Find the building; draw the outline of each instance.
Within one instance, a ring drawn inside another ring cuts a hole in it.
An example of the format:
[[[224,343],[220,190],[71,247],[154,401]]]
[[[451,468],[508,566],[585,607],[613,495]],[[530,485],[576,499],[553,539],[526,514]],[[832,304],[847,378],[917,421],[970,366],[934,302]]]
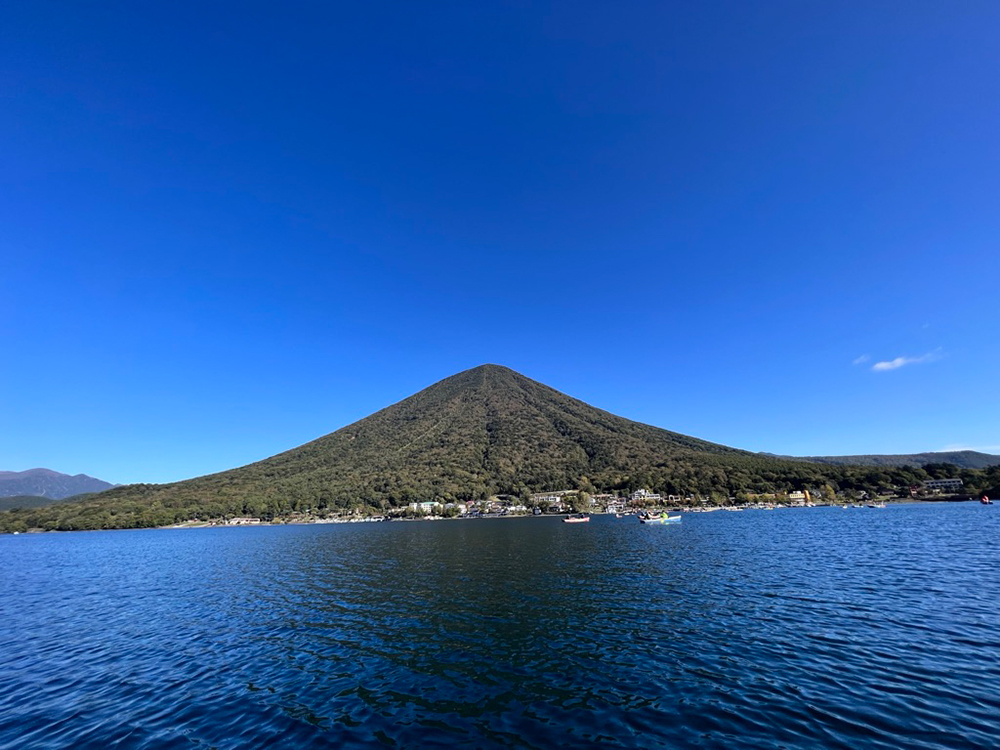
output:
[[[437,508],[441,508],[443,507],[441,503],[436,501],[428,501],[430,502],[412,503],[409,504],[408,508],[413,511],[418,511],[424,513],[429,513],[433,511]]]
[[[804,505],[810,499],[808,492],[798,491],[788,493],[789,502],[794,505]]]
[[[615,513],[624,510],[624,500],[613,494],[607,493],[596,494],[591,496],[591,504],[606,509],[607,512]]]
[[[944,479],[928,480],[924,482],[924,488],[932,490],[946,490],[953,491],[959,489],[963,484],[962,478],[954,478],[952,479]]]
[[[536,503],[545,501],[548,502],[556,502],[561,500],[564,496],[578,493],[578,490],[559,490],[555,491],[547,491],[531,494],[531,500]]]
[[[662,499],[661,495],[657,493],[653,493],[645,489],[640,489],[631,494],[631,498],[632,502],[646,502],[659,503]]]
[[[561,512],[564,508],[562,500],[568,491],[547,491],[549,492],[535,493],[531,495],[531,504],[553,512]]]
[[[551,491],[553,492],[536,493],[531,496],[531,500],[533,504],[541,506],[552,505],[562,507],[563,499],[567,494],[571,494],[570,491]]]

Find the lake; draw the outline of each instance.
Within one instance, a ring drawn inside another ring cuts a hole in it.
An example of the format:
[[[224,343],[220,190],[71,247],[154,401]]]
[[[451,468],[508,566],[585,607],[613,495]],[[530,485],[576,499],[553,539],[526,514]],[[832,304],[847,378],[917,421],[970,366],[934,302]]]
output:
[[[1000,507],[963,503],[889,506],[886,510],[825,508],[687,515],[679,526],[643,526],[633,518],[595,517],[590,524],[563,524],[557,518],[129,531],[0,536],[0,748],[192,748],[497,747],[900,748],[983,748],[1000,746]]]

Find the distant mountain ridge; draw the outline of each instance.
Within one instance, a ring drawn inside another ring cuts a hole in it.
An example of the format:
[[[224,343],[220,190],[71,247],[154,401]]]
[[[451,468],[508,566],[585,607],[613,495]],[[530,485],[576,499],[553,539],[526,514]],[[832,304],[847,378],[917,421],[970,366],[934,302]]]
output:
[[[8,471],[0,471],[0,497],[13,497],[24,496],[41,497],[58,500],[86,493],[100,492],[116,486],[111,483],[83,474],[69,475],[43,468],[36,468],[20,472]]]
[[[870,466],[924,466],[930,464],[951,464],[961,468],[982,469],[1000,465],[1000,456],[969,450],[955,451],[929,452],[913,454],[888,454],[796,457],[776,456],[782,458],[789,458],[806,462],[839,465]]]

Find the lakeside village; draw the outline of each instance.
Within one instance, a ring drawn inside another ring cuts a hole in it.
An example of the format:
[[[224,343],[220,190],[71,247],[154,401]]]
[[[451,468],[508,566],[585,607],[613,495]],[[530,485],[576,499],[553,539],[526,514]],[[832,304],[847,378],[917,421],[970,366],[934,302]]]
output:
[[[887,501],[970,499],[956,496],[962,489],[962,479],[929,479],[921,485],[887,488],[885,494],[871,495],[865,491],[836,493],[831,490],[807,490],[778,493],[746,494],[724,500],[687,495],[662,495],[646,489],[639,489],[627,496],[608,494],[591,494],[578,490],[559,490],[532,494],[528,501],[510,495],[498,495],[482,501],[470,501],[462,503],[414,502],[380,516],[368,516],[363,514],[318,516],[308,513],[296,514],[288,519],[287,523],[350,523],[398,520],[439,520],[453,518],[488,518],[595,513],[626,515],[665,512],[707,512],[720,510],[737,511],[757,509],[770,510],[781,508],[840,506],[884,508]],[[258,518],[234,517],[220,521],[224,525],[259,525],[267,522]]]

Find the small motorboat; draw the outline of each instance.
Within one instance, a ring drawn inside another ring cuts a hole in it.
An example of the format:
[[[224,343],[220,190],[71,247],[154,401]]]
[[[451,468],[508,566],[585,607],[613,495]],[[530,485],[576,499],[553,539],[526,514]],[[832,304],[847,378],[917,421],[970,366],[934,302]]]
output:
[[[980,498],[980,503],[983,505],[991,505],[994,503],[993,502],[988,496],[984,495]]]
[[[680,523],[682,517],[679,515],[671,516],[667,514],[660,514],[662,515],[654,516],[640,517],[639,521],[643,524],[656,524],[660,525]]]
[[[564,523],[582,523],[591,521],[589,515],[583,514],[577,514],[565,517],[563,520]]]

